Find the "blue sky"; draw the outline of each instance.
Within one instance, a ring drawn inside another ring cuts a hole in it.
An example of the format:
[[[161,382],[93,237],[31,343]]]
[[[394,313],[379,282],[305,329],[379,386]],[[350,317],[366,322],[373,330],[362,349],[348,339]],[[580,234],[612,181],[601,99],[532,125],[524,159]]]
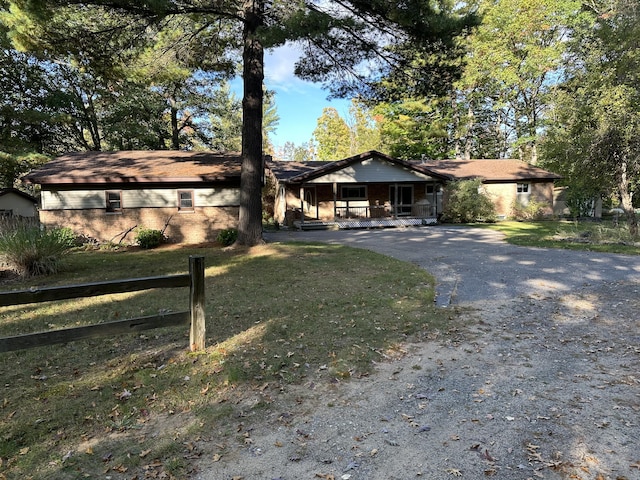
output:
[[[275,147],[281,147],[288,141],[292,142],[299,146],[303,143],[310,140],[317,123],[317,119],[321,116],[324,108],[329,106],[334,107],[343,118],[347,119],[350,100],[327,100],[329,93],[322,89],[320,85],[304,81],[294,76],[294,65],[299,56],[299,52],[292,46],[286,45],[271,52],[265,52],[265,84],[268,89],[276,92],[275,102],[280,120],[275,134],[271,136],[271,140]],[[242,90],[240,80],[235,80],[232,85],[237,92],[242,96]]]

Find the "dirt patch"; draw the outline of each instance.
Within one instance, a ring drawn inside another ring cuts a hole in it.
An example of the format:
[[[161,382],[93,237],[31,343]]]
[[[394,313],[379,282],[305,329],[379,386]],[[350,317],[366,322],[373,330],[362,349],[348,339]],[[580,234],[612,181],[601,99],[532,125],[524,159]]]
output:
[[[420,344],[407,345],[405,356],[379,365],[376,373],[367,378],[329,384],[309,380],[304,386],[290,387],[273,398],[270,408],[261,411],[247,404],[246,415],[237,419],[236,432],[215,432],[205,440],[197,480],[247,479],[301,479],[386,480],[420,478],[434,479],[495,477],[508,480],[545,479],[640,479],[640,339],[639,298],[640,284],[616,282],[585,286],[569,295],[520,297],[507,302],[482,303],[462,312],[462,325]]]

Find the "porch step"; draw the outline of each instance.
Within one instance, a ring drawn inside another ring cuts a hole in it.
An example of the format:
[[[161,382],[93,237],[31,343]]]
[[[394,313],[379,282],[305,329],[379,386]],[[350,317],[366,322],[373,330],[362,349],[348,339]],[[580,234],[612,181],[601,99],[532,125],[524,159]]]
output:
[[[433,218],[408,218],[386,219],[359,219],[330,222],[294,222],[294,226],[298,229],[305,230],[349,229],[383,228],[409,226],[432,225],[437,224],[437,220],[434,216]]]

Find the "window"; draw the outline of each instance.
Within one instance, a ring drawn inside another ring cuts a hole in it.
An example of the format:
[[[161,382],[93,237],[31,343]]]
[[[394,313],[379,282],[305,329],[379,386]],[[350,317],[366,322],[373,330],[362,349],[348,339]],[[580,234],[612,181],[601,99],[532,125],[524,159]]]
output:
[[[193,191],[178,191],[178,198],[179,201],[178,206],[178,211],[193,211],[194,209]]]
[[[122,207],[121,192],[119,191],[106,191],[106,212],[122,212]]]
[[[341,198],[344,200],[367,200],[367,187],[364,185],[346,185],[341,187]]]
[[[517,193],[521,194],[524,193],[524,194],[529,193],[529,183],[518,183],[517,186]]]

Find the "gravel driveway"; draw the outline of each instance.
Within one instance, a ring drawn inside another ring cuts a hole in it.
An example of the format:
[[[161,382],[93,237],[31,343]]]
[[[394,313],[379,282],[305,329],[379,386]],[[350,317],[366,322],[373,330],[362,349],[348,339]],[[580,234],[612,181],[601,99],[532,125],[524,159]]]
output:
[[[489,230],[439,226],[426,228],[353,231],[281,232],[269,236],[268,241],[306,240],[339,243],[372,250],[421,266],[437,277],[437,303],[455,312],[456,327],[417,345],[408,345],[405,357],[379,365],[378,371],[368,378],[324,386],[310,378],[308,383],[283,392],[272,412],[242,419],[244,431],[250,431],[249,441],[225,446],[213,459],[202,463],[198,479],[288,480],[309,479],[341,480],[476,479],[491,477],[503,480],[551,479],[592,480],[640,480],[640,257],[518,247],[504,243],[500,234]]]
[[[433,226],[420,228],[337,231],[281,232],[270,236],[269,241],[317,241],[343,244],[370,250],[418,265],[433,274],[437,280],[437,300],[438,305],[463,304],[489,300],[505,300],[536,293],[567,293],[600,282],[613,282],[617,281],[640,282],[640,257],[579,251],[519,247],[504,243],[502,233],[487,229],[450,226]]]

